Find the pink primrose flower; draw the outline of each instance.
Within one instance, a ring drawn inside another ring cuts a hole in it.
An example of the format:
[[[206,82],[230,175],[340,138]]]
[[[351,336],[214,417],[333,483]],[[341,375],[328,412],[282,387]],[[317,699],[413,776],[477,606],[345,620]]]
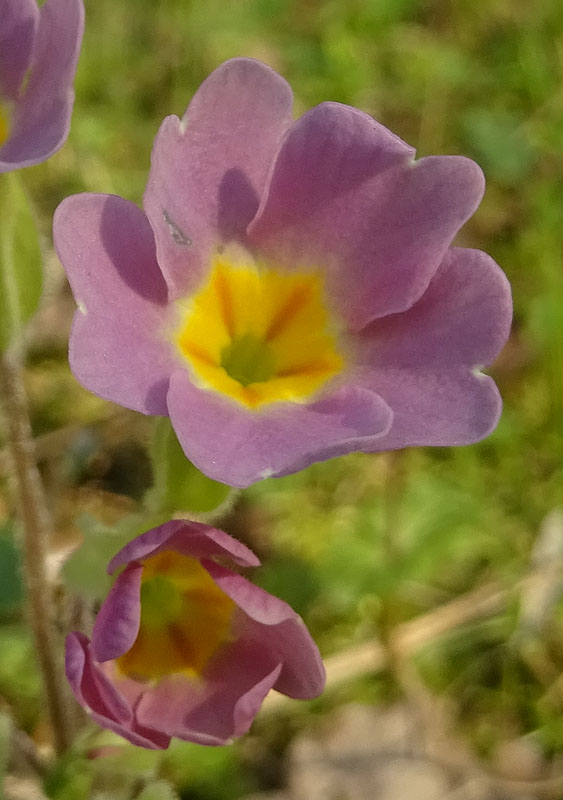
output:
[[[73,632],[66,639],[66,674],[78,702],[88,710],[95,721],[137,745],[149,748],[166,748],[173,737],[207,745],[223,745],[247,731],[271,687],[293,698],[316,698],[324,688],[325,674],[320,655],[301,618],[286,604],[224,566],[225,560],[243,567],[259,565],[259,561],[250,550],[224,532],[196,522],[173,520],[145,533],[128,543],[110,562],[108,572],[124,566],[96,617],[91,642],[83,633]]]
[[[0,173],[34,165],[47,159],[61,147],[68,134],[74,98],[72,87],[83,33],[84,15],[82,0],[49,0],[39,9],[35,0],[0,0]]]
[[[469,444],[489,435],[498,421],[502,401],[493,380],[479,371],[495,358],[508,336],[512,311],[509,284],[499,267],[483,252],[450,246],[455,235],[479,204],[485,187],[482,172],[472,160],[458,156],[415,158],[413,149],[365,113],[338,103],[324,102],[293,122],[291,88],[278,74],[254,59],[234,59],[223,64],[200,86],[183,118],[166,117],[156,138],[143,210],[118,196],[84,194],[66,198],[55,214],[55,243],[78,305],[70,342],[70,364],[79,382],[102,397],[147,414],[168,415],[188,458],[210,477],[241,488],[265,477],[289,474],[318,461],[353,451],[373,452],[413,446]]]

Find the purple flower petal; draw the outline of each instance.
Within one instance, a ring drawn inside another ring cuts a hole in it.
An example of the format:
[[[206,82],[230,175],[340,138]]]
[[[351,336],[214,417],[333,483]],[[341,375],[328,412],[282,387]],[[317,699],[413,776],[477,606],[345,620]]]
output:
[[[39,11],[35,0],[0,0],[0,97],[13,101],[17,99],[19,90],[31,61],[32,49],[39,18]]]
[[[84,25],[84,12],[82,0],[48,0],[39,11],[39,21],[31,58],[29,80],[24,92],[15,105],[12,132],[5,144],[0,149],[0,172],[37,164],[46,159],[62,146],[68,134],[74,98],[72,86],[76,69]]]
[[[246,227],[256,212],[263,187],[282,136],[291,123],[292,93],[286,81],[264,64],[250,59],[237,58],[224,63],[207,78],[195,94],[182,120],[172,116],[164,120],[154,145],[151,170],[144,200],[145,209],[155,234],[159,261],[173,297],[178,297],[198,284],[207,268],[210,251],[219,241],[243,237]]]
[[[281,672],[281,665],[274,662],[259,640],[245,637],[224,648],[207,671],[203,681],[193,682],[183,676],[174,676],[165,680],[144,695],[137,708],[138,719],[144,726],[157,728],[170,736],[202,744],[222,745],[247,732],[269,690],[273,687]]]
[[[295,619],[297,615],[288,604],[248,581],[242,576],[227,569],[220,565],[205,559],[202,564],[209,573],[215,582],[236,604],[243,612],[253,620],[263,626],[277,626],[289,619]]]
[[[140,595],[141,579],[143,567],[136,563],[132,563],[117,577],[96,618],[92,635],[92,654],[96,661],[102,662],[117,658],[129,650],[134,643],[139,631],[140,621]]]
[[[163,749],[168,747],[170,738],[159,731],[148,729],[138,723],[129,704],[95,663],[92,659],[88,639],[81,633],[70,633],[66,640],[66,660],[65,665],[67,678],[78,702],[88,710],[92,719],[105,728],[111,730],[136,745],[151,749]]]
[[[390,432],[366,448],[371,451],[418,445],[437,445],[446,446],[472,443],[486,437],[497,424],[501,408],[500,396],[492,379],[475,371],[479,367],[489,364],[502,348],[509,334],[512,311],[510,287],[502,271],[490,257],[479,251],[454,248],[449,251],[423,297],[409,311],[372,323],[358,338],[357,360],[368,370],[364,383],[382,395],[395,414]]]
[[[411,306],[426,288],[457,231],[476,209],[482,197],[484,184],[482,172],[474,162],[462,157],[430,157],[414,163],[411,149],[384,128],[352,108],[329,103],[313,109],[296,122],[285,139],[277,158],[257,216],[249,228],[250,241],[262,255],[273,263],[291,268],[312,264],[326,271],[331,295],[336,306],[350,327],[356,331],[377,317],[402,311]]]
[[[114,316],[106,317],[102,315],[83,316],[80,311],[74,318],[69,349],[70,366],[75,377],[81,384],[100,397],[136,411],[147,414],[166,414],[166,398],[168,387],[169,364],[171,360],[169,351],[162,343],[139,329],[139,325],[129,325]],[[96,359],[91,358],[92,342],[96,342]]]
[[[204,558],[226,558],[242,567],[258,566],[260,562],[253,552],[240,542],[222,531],[201,523],[184,520],[171,520],[136,537],[117,553],[109,563],[108,570],[110,574],[123,565],[133,561],[139,561],[164,550],[175,550],[184,555],[199,559]]]
[[[319,652],[302,620],[288,604],[251,583],[240,575],[233,573],[217,564],[210,562],[202,563],[218,585],[256,625],[252,626],[255,636],[262,644],[262,648],[274,662],[278,661],[282,666],[281,673],[273,688],[289,696],[300,699],[310,699],[318,696],[323,690],[326,679],[326,673]]]
[[[233,739],[241,736],[249,730],[252,723],[259,711],[264,700],[271,689],[276,687],[282,667],[278,664],[271,672],[255,684],[237,699],[235,704],[233,714],[234,726]]]
[[[186,373],[177,370],[171,377],[168,404],[169,415],[179,440],[189,459],[211,478],[244,488],[259,479],[282,473],[287,467],[297,465],[296,469],[302,469],[315,461],[317,452],[329,443],[336,446],[340,455],[360,448],[364,437],[383,436],[391,425],[391,411],[376,393],[357,387],[344,387],[311,404],[281,404],[262,413],[252,412],[221,396],[195,388]]]
[[[464,370],[452,370],[444,373],[434,370],[384,369],[372,371],[369,380],[393,408],[394,418],[393,425],[387,436],[366,443],[362,450],[371,452],[395,449],[411,446],[447,446],[471,444],[489,435],[497,425],[502,405],[500,395],[494,381],[486,375],[469,373]]]
[[[99,725],[117,734],[136,746],[148,749],[167,749],[170,743],[170,737],[158,731],[136,724],[131,728],[115,722],[110,718],[93,711],[90,714],[91,719]]]
[[[97,666],[92,663],[89,640],[83,634],[75,632],[68,635],[66,642],[65,667],[66,675],[71,687],[77,698],[82,704],[105,715],[120,723],[129,723],[133,717],[131,708],[125,699]]]
[[[131,324],[139,325],[138,316],[151,330],[163,322],[163,310],[167,306],[166,287],[157,261],[153,234],[146,218],[138,207],[122,198],[111,195],[82,194],[70,197],[63,201],[54,214],[54,237],[56,250],[67,266],[69,281],[78,305],[90,313],[122,316]]]
[[[105,398],[145,413],[166,414],[165,396],[168,386],[168,377],[175,363],[170,344],[166,340],[162,330],[167,322],[166,287],[156,260],[154,238],[150,227],[142,211],[132,203],[116,196],[83,194],[68,198],[58,207],[54,221],[54,242],[60,259],[65,264],[73,293],[79,307],[75,317],[70,346],[70,362],[77,379],[92,391]]]
[[[448,252],[422,298],[406,312],[377,320],[365,329],[356,339],[356,358],[359,363],[371,367],[426,369],[430,367],[441,369],[482,366],[490,364],[502,349],[509,334],[512,309],[510,286],[503,272],[487,254],[477,250],[453,248]]]

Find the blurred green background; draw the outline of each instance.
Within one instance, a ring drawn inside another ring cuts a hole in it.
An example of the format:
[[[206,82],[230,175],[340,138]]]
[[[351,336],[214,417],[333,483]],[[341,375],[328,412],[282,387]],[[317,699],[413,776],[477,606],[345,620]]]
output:
[[[66,632],[99,598],[104,557],[116,547],[112,532],[118,522],[128,535],[154,478],[149,457],[150,421],[95,399],[75,383],[66,364],[66,344],[73,304],[51,249],[50,228],[53,210],[66,195],[78,191],[113,192],[140,203],[148,171],[152,141],[165,114],[182,114],[196,86],[221,62],[237,54],[260,58],[282,73],[295,90],[297,114],[328,98],[362,108],[417,148],[418,154],[464,154],[478,161],[487,175],[487,191],[481,207],[459,235],[459,243],[488,251],[505,270],[513,286],[515,316],[511,339],[491,371],[504,397],[504,413],[497,431],[483,443],[465,448],[415,450],[376,456],[356,455],[313,467],[298,475],[257,485],[225,506],[220,523],[260,552],[265,564],[253,577],[302,613],[326,657],[350,651],[350,665],[321,700],[309,705],[287,704],[263,713],[250,737],[234,747],[214,750],[178,744],[162,757],[121,746],[107,758],[91,758],[92,750],[118,741],[89,728],[77,738],[76,749],[42,780],[42,792],[55,799],[110,798],[230,800],[285,785],[290,743],[304,730],[314,730],[345,704],[358,700],[382,708],[419,694],[448,709],[448,719],[470,753],[494,773],[509,742],[533,744],[535,770],[520,779],[551,782],[563,765],[563,605],[560,599],[563,547],[563,423],[563,7],[560,0],[332,0],[86,0],[86,30],[76,83],[76,103],[70,140],[58,155],[22,176],[37,210],[46,250],[47,284],[43,307],[30,329],[26,377],[43,471],[57,524],[53,563],[82,535],[82,561],[71,558],[63,573],[71,590],[86,592],[71,608],[61,599],[61,632]],[[10,500],[0,504],[0,699],[20,726],[40,745],[48,745],[29,633],[24,623]],[[473,591],[496,594],[498,603],[469,622],[464,617],[408,654],[396,653],[399,625],[443,607]],[[384,669],[354,669],[355,648],[378,637],[389,657]]]

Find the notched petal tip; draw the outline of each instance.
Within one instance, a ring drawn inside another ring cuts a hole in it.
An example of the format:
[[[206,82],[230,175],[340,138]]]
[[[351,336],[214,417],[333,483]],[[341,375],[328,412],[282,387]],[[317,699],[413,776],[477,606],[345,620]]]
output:
[[[476,368],[472,372],[472,377],[483,385],[483,393],[486,398],[482,402],[482,410],[474,427],[473,438],[462,444],[472,444],[481,441],[489,436],[497,427],[502,413],[503,401],[498,387],[493,379]]]

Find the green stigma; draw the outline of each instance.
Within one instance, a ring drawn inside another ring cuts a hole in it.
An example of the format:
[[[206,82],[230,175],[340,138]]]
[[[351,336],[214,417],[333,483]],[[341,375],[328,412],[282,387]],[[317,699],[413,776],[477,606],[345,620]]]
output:
[[[141,587],[141,624],[151,627],[161,627],[177,620],[182,612],[182,595],[173,581],[163,575],[156,575],[142,582]]]
[[[221,350],[220,364],[230,377],[245,387],[251,384],[268,381],[275,373],[275,362],[273,353],[267,344],[252,334],[248,333],[232,341]]]

